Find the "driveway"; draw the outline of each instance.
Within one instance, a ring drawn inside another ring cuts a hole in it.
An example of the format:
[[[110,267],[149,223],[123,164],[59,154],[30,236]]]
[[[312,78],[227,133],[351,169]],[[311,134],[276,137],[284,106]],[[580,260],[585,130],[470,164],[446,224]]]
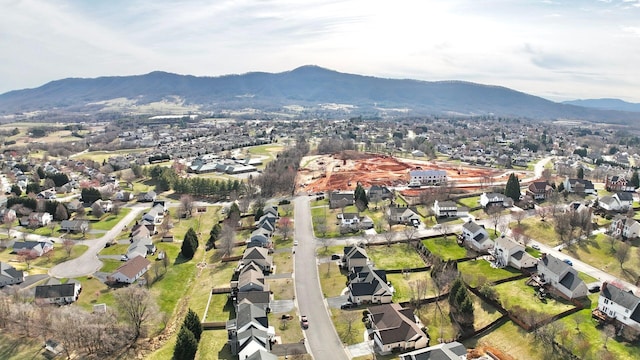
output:
[[[106,243],[116,238],[125,226],[137,218],[141,213],[149,208],[151,204],[137,204],[131,207],[131,211],[116,225],[103,236],[94,240],[84,240],[79,243],[89,246],[88,250],[84,254],[77,258],[58,264],[49,270],[49,275],[58,278],[74,278],[92,274],[99,270],[102,266],[102,262],[98,259],[97,254],[104,248]]]
[[[309,328],[304,332],[307,348],[315,360],[345,360],[349,359],[336,332],[328,312],[320,285],[315,255],[316,245],[316,240],[313,235],[311,223],[311,214],[308,196],[300,196],[295,199],[295,217],[296,221],[295,238],[299,243],[295,255],[295,269],[294,273],[296,300],[301,315],[307,315],[310,323]]]

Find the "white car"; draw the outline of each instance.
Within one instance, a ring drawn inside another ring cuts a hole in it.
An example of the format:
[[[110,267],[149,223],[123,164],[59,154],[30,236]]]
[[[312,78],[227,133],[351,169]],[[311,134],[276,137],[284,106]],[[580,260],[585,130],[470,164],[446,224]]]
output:
[[[536,250],[540,250],[540,246],[536,244],[534,244],[530,246],[532,247],[532,248]]]
[[[296,246],[298,245],[298,241],[296,240],[294,240],[293,245]]]

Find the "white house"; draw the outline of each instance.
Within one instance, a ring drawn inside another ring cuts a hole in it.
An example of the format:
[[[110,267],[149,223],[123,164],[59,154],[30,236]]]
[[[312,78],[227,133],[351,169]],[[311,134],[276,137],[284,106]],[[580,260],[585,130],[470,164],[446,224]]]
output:
[[[638,237],[640,234],[640,224],[635,219],[625,216],[621,215],[617,215],[612,221],[610,225],[609,229],[611,236],[616,237],[621,237],[625,239],[632,239]]]
[[[442,170],[411,170],[410,173],[410,183],[414,184],[429,185],[437,185],[441,184],[446,183],[447,179],[446,171]]]
[[[357,213],[342,213],[337,215],[337,217],[340,221],[340,225],[345,226],[352,225],[356,225],[360,222],[360,218],[359,218]]]
[[[605,210],[610,211],[625,212],[633,206],[633,197],[632,193],[626,192],[622,192],[609,196],[609,195],[599,198],[598,203],[599,207]]]
[[[450,343],[442,343],[432,346],[426,348],[420,349],[405,353],[399,355],[400,360],[427,360],[431,359],[446,360],[467,360],[467,350],[464,345],[458,342],[452,342]]]
[[[493,253],[496,263],[500,267],[510,266],[516,269],[528,268],[532,268],[536,266],[538,260],[526,252],[524,246],[514,241],[513,239],[505,237],[500,237],[495,242]]]
[[[456,203],[452,201],[444,201],[440,202],[436,199],[434,202],[433,208],[435,216],[440,217],[458,217],[458,207]]]
[[[368,263],[368,257],[365,249],[361,247],[357,246],[345,246],[343,250],[342,263],[343,267],[350,271],[355,267],[365,267]]]
[[[485,252],[492,248],[493,248],[494,244],[485,228],[471,220],[462,225],[462,236],[465,242],[467,242],[472,249],[482,252]]]
[[[480,205],[486,208],[491,206],[495,206],[510,207],[513,205],[513,200],[503,194],[497,193],[482,193],[480,197]]]
[[[602,289],[598,301],[597,309],[604,313],[607,317],[612,318],[625,325],[630,326],[635,329],[640,331],[640,300],[633,292],[618,288],[613,284],[603,282]]]
[[[540,279],[568,298],[573,299],[587,296],[588,289],[583,280],[579,278],[577,271],[571,266],[557,258],[551,255],[543,254],[541,259],[538,263],[537,268]]]
[[[36,302],[52,304],[58,304],[60,305],[72,303],[76,301],[81,290],[81,284],[77,282],[72,281],[63,284],[47,285],[42,285],[36,286],[35,295]]]
[[[573,179],[567,178],[564,182],[564,187],[566,191],[570,193],[583,194],[589,194],[596,195],[597,193],[593,184],[590,180],[580,179]]]
[[[131,284],[141,277],[147,272],[151,265],[151,262],[144,257],[138,255],[134,258],[128,261],[117,269],[111,274],[111,278],[116,282],[125,283]]]

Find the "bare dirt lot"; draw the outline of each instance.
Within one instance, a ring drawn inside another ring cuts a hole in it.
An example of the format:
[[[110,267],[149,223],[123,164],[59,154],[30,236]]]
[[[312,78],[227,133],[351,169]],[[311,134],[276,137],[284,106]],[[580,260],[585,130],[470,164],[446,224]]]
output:
[[[297,180],[299,188],[303,188],[310,192],[320,192],[332,190],[341,190],[354,189],[359,181],[365,188],[374,185],[394,186],[405,185],[410,181],[409,173],[411,170],[424,169],[445,170],[449,179],[459,185],[467,184],[472,186],[481,182],[501,182],[506,181],[510,172],[504,170],[454,164],[440,161],[425,161],[409,159],[400,159],[384,155],[361,153],[349,151],[337,154],[308,156],[302,160]]]

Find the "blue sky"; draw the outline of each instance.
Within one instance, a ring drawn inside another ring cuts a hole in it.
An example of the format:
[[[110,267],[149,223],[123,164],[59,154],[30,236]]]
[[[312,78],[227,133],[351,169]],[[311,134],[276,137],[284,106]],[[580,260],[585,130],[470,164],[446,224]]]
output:
[[[0,93],[11,90],[36,87],[50,81],[68,77],[89,77],[142,74],[157,70],[201,76],[213,76],[259,71],[278,72],[312,64],[343,72],[385,77],[427,80],[461,80],[504,86],[554,100],[613,97],[640,103],[640,0],[576,1],[490,0],[405,1],[353,0],[188,0],[180,1],[146,0],[139,1],[39,0],[0,0]]]

